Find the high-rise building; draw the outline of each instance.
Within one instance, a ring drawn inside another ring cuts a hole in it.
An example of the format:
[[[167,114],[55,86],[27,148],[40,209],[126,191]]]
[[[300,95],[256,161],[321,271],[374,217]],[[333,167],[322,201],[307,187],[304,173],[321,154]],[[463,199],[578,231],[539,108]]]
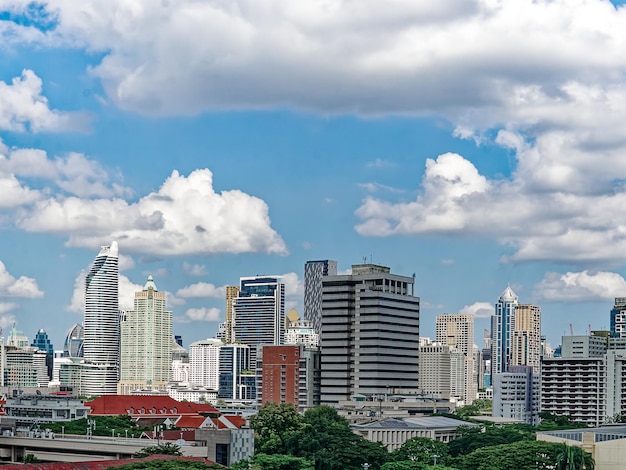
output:
[[[420,346],[419,361],[420,370],[419,376],[420,392],[433,396],[433,398],[464,402],[466,395],[466,372],[465,354],[453,346],[436,342]]]
[[[52,373],[54,357],[54,348],[45,330],[43,329],[39,329],[31,345],[31,346],[36,347],[41,351],[46,352],[46,365],[49,379],[53,378],[52,377]]]
[[[515,306],[515,317],[511,342],[511,353],[510,366],[528,366],[532,367],[534,375],[540,375],[541,347],[541,310],[539,306],[524,304]]]
[[[225,345],[220,348],[219,365],[219,383],[218,398],[230,401],[247,401],[256,399],[256,389],[254,372],[250,368],[250,349],[249,345],[233,343],[235,344]]]
[[[166,390],[171,374],[172,338],[172,312],[166,309],[166,297],[164,292],[159,292],[150,274],[142,290],[135,293],[133,310],[123,312],[121,318],[121,347],[120,380],[118,386],[118,394],[124,395],[129,394],[136,390]]]
[[[510,365],[511,353],[511,342],[514,329],[515,313],[515,308],[518,304],[518,297],[508,285],[495,305],[495,315],[492,316],[491,329],[491,346],[492,350],[491,359],[491,377],[493,378],[495,374],[508,371]]]
[[[329,404],[347,401],[357,394],[370,396],[396,392],[417,393],[419,389],[419,298],[414,296],[414,278],[390,273],[389,267],[367,264],[352,266],[352,274],[323,277],[322,316],[320,343],[322,362],[321,385],[321,402]]]
[[[319,260],[317,261],[306,261],[304,269],[304,320],[309,321],[315,331],[319,334],[321,330],[322,300],[322,281],[325,276],[333,275],[337,275],[337,261],[331,260]]]
[[[465,382],[462,389],[463,393],[460,397],[466,405],[471,404],[476,398],[478,389],[480,366],[476,361],[474,350],[474,316],[470,314],[443,314],[436,317],[436,342],[445,345],[452,347],[463,354],[464,358],[463,366],[464,370],[463,377]]]
[[[540,396],[540,379],[539,375],[533,372],[533,367],[529,366],[521,366],[511,365],[508,371],[499,373],[494,376],[494,390],[492,411],[492,415],[495,417],[514,419],[520,420],[528,424],[535,425],[539,424]]]
[[[233,298],[233,341],[239,343],[250,345],[250,366],[253,371],[256,367],[256,347],[264,345],[279,345],[284,344],[285,325],[285,287],[279,276],[240,277],[240,287],[237,297]]]
[[[226,307],[225,318],[224,335],[223,342],[230,345],[233,341],[233,303],[234,299],[238,296],[239,290],[239,286],[226,286]]]
[[[626,337],[626,297],[616,297],[615,300],[614,305],[610,313],[610,330],[611,336],[616,337]]]
[[[84,331],[83,327],[78,322],[69,329],[64,342],[63,355],[65,357],[83,357],[83,353]]]
[[[83,355],[84,359],[83,394],[93,396],[108,394],[116,394],[119,375],[120,337],[120,315],[118,305],[118,287],[119,279],[118,256],[118,244],[114,240],[110,246],[103,246],[94,261],[86,277],[85,286],[85,305]]]
[[[192,343],[189,347],[189,382],[193,385],[205,387],[215,390],[219,388],[219,365],[220,349],[224,344],[221,340],[215,339],[207,339]]]

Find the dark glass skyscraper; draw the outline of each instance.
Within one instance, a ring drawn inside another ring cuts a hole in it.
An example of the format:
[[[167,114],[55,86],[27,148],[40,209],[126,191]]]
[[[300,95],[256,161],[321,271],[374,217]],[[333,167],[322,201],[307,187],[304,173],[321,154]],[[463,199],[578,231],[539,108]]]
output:
[[[318,260],[316,261],[307,261],[304,268],[304,310],[303,315],[304,319],[310,322],[315,332],[319,334],[321,330],[322,302],[322,281],[325,276],[333,275],[337,275],[337,262],[333,260]]]

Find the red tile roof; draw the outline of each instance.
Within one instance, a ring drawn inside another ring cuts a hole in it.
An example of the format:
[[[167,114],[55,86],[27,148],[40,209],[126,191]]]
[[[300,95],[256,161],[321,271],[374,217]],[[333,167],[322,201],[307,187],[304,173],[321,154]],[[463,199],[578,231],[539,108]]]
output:
[[[200,428],[207,418],[203,416],[181,416],[181,418],[176,421],[175,426],[182,429],[187,428],[192,429],[196,429]]]
[[[68,463],[62,462],[39,463],[2,465],[2,470],[33,470],[37,469],[44,470],[103,470],[112,467],[116,467],[131,463],[136,463],[154,460],[166,460],[195,461],[204,462],[208,464],[214,463],[210,460],[198,457],[186,457],[166,455],[153,455],[144,458],[140,458],[113,460],[106,460]]]
[[[136,417],[163,416],[178,416],[204,414],[212,413],[219,414],[219,410],[208,404],[199,404],[191,402],[179,402],[168,396],[126,395],[103,395],[90,402],[84,403],[91,408],[90,415],[111,416],[125,415],[126,414]]]

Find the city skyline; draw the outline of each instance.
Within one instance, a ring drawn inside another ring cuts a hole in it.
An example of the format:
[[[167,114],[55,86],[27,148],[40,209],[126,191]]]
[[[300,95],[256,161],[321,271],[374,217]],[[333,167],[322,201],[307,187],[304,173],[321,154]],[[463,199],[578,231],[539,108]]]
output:
[[[626,297],[626,216],[621,210],[626,200],[626,144],[622,127],[626,117],[625,9],[622,1],[541,1],[393,2],[391,8],[368,2],[358,5],[337,0],[289,3],[235,1],[231,7],[209,2],[78,2],[7,0],[0,9],[0,327],[7,331],[14,322],[31,339],[42,328],[59,350],[68,329],[83,319],[84,279],[98,247],[118,241],[120,250],[120,308],[132,309],[134,295],[149,274],[155,276],[173,314],[173,332],[189,343],[214,336],[225,319],[225,289],[247,275],[284,275],[286,311],[294,307],[303,316],[304,264],[312,260],[336,260],[341,275],[364,259],[415,279],[415,294],[420,297],[421,335],[434,337],[437,314],[475,313],[477,333],[488,327],[498,296],[509,283],[522,303],[541,306],[542,332],[555,347],[563,334],[609,329],[614,298]]]

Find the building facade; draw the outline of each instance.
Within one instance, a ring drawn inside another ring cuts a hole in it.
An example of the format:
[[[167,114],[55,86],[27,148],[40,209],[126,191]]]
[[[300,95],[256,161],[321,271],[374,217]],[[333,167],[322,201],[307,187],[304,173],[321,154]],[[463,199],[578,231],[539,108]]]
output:
[[[94,261],[86,277],[85,284],[85,304],[83,354],[85,365],[83,382],[85,395],[91,395],[116,394],[119,377],[120,339],[120,317],[118,305],[119,263],[118,244],[114,240],[110,246],[103,246]]]
[[[189,347],[189,382],[194,385],[205,387],[215,390],[219,389],[220,359],[220,351],[224,343],[220,340],[216,339],[207,339],[192,343]]]
[[[120,381],[118,385],[118,394],[128,394],[137,390],[166,390],[171,377],[172,351],[172,312],[166,309],[166,300],[164,292],[159,292],[152,276],[149,276],[143,290],[135,293],[134,310],[123,312],[121,319],[121,348]]]
[[[540,307],[533,305],[523,304],[515,306],[515,318],[511,342],[511,353],[510,366],[528,366],[532,367],[534,375],[540,374],[541,351],[541,311]]]
[[[416,393],[419,389],[419,298],[414,295],[414,278],[393,274],[388,267],[369,264],[352,266],[352,274],[323,277],[322,316],[320,341],[322,362],[321,385],[321,402],[326,405],[345,401],[358,394],[367,396],[385,394],[393,390],[408,390]]]
[[[519,420],[529,424],[535,425],[539,424],[540,399],[540,376],[533,371],[533,367],[529,366],[519,366],[511,365],[508,372],[497,373],[494,377],[492,416]]]
[[[420,368],[419,378],[420,390],[423,394],[431,396],[436,399],[450,400],[456,402],[464,402],[466,395],[466,356],[454,346],[436,342],[420,346],[419,361]]]
[[[251,369],[250,362],[250,349],[249,345],[233,343],[235,344],[225,345],[220,348],[219,363],[219,382],[218,399],[234,402],[250,401],[256,399],[256,386],[254,373]]]
[[[318,333],[321,331],[322,299],[322,281],[325,276],[337,275],[337,261],[331,260],[319,260],[315,261],[306,261],[304,269],[304,320],[309,321],[313,329]]]
[[[233,342],[250,345],[250,366],[253,370],[256,366],[256,346],[269,345],[279,345],[284,344],[285,325],[285,287],[279,276],[255,276],[253,277],[241,277],[240,282],[240,288],[237,296],[233,300]]]
[[[610,330],[611,336],[619,338],[626,338],[626,297],[616,297],[615,300],[614,305],[610,312]]]
[[[495,315],[492,316],[491,329],[491,374],[492,379],[495,374],[508,371],[510,365],[512,336],[514,331],[515,309],[518,304],[518,298],[514,291],[508,285],[495,305]]]

